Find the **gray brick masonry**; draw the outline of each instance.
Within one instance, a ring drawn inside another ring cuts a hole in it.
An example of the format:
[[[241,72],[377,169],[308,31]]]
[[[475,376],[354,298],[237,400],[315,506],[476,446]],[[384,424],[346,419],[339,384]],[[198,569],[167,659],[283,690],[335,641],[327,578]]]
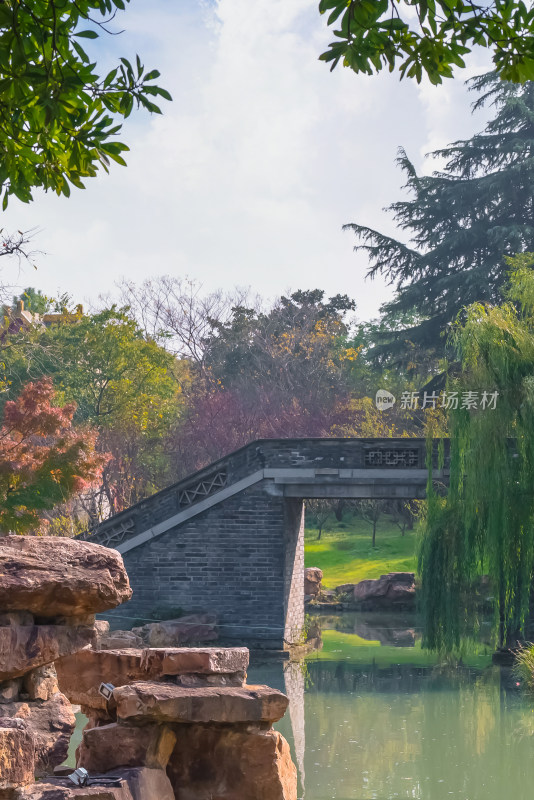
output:
[[[158,537],[123,555],[134,593],[132,600],[109,614],[118,621],[126,617],[146,619],[156,610],[180,607],[186,612],[203,611],[217,613],[221,626],[221,635],[226,639],[278,648],[300,634],[304,620],[303,583],[304,556],[303,539],[304,526],[302,501],[270,496],[262,483],[235,496]]]

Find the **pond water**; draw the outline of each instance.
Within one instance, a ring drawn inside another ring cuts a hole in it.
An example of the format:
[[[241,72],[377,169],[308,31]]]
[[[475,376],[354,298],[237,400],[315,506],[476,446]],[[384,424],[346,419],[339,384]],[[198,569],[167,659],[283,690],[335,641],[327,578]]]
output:
[[[285,690],[290,697],[290,712],[277,726],[291,744],[294,759],[299,768],[299,797],[314,800],[384,800],[392,798],[420,798],[424,800],[531,800],[534,784],[534,703],[519,690],[509,670],[491,666],[491,647],[482,645],[457,667],[441,665],[420,648],[419,631],[409,618],[403,620],[379,615],[347,615],[322,621],[323,648],[309,656],[304,665],[274,663],[252,664],[248,681],[265,683]],[[362,633],[375,639],[364,639]]]
[[[420,632],[414,618],[379,614],[345,614],[317,619],[323,646],[309,655],[302,664],[253,655],[247,682],[271,685],[287,693],[291,704],[286,715],[276,726],[289,741],[299,772],[299,797],[308,800],[389,800],[393,798],[415,798],[423,800],[531,800],[534,786],[534,701],[519,689],[510,670],[491,666],[491,645],[483,643],[465,657],[461,666],[439,665],[436,658],[420,649]],[[73,764],[74,748],[86,720],[81,715],[69,758]]]

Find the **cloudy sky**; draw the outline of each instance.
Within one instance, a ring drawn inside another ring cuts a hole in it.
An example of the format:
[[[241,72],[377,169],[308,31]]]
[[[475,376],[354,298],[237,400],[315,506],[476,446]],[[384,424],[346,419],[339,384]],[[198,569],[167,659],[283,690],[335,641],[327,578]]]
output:
[[[348,293],[357,301],[359,318],[371,318],[391,291],[382,280],[365,281],[365,257],[353,253],[353,236],[340,230],[344,222],[359,222],[393,234],[395,228],[383,207],[402,196],[402,177],[394,163],[398,146],[404,146],[419,169],[431,169],[423,154],[452,140],[468,136],[484,124],[482,116],[471,117],[464,77],[484,70],[484,55],[472,58],[468,72],[438,88],[404,81],[385,73],[377,77],[359,76],[339,66],[333,73],[317,58],[332,38],[313,0],[132,0],[119,22],[125,33],[99,42],[99,58],[110,67],[118,56],[140,54],[146,66],[162,71],[158,83],[172,92],[174,103],[164,103],[163,117],[140,112],[127,119],[121,138],[130,145],[127,169],[114,164],[110,173],[88,181],[85,192],[74,189],[70,199],[38,193],[30,206],[13,199],[1,223],[5,230],[39,228],[33,245],[45,254],[37,256],[38,270],[4,267],[4,282],[32,285],[55,297],[62,290],[87,303],[112,290],[122,276],[138,281],[161,273],[198,279],[207,290],[245,285],[270,298],[291,289],[322,288],[329,294]]]

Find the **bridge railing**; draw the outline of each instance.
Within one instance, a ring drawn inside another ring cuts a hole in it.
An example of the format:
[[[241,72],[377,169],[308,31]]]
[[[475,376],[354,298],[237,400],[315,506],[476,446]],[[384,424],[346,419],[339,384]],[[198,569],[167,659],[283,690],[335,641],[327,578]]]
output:
[[[426,440],[419,438],[338,438],[334,439],[318,438],[303,439],[285,439],[257,440],[232,453],[101,523],[95,530],[85,532],[80,538],[114,547],[187,508],[207,498],[259,470],[281,467],[326,469],[424,469],[426,465]],[[433,468],[438,468],[438,439],[433,444]],[[446,469],[449,462],[449,441],[444,439]]]

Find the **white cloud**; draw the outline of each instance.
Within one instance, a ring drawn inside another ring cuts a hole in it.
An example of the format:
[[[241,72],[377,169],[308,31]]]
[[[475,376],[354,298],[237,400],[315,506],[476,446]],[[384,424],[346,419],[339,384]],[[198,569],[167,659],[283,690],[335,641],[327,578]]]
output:
[[[126,121],[123,138],[131,145],[127,169],[113,168],[111,174],[87,182],[86,192],[74,192],[69,200],[42,195],[28,208],[14,202],[4,217],[4,226],[45,229],[35,244],[50,253],[27,279],[50,293],[61,287],[77,297],[95,297],[123,274],[136,279],[165,272],[195,276],[210,288],[248,284],[269,297],[291,288],[323,288],[329,293],[346,292],[356,298],[361,316],[370,317],[389,293],[383,282],[365,283],[365,259],[352,253],[352,236],[341,232],[342,223],[356,221],[393,232],[392,221],[380,208],[400,197],[402,177],[394,164],[397,146],[403,144],[420,163],[427,149],[456,137],[455,124],[460,119],[464,136],[479,126],[470,120],[465,90],[458,81],[439,88],[417,86],[386,74],[376,77],[357,76],[339,67],[332,73],[316,59],[332,38],[310,0],[221,0],[211,3],[140,0],[125,13],[126,35],[105,42],[115,54],[139,50],[147,66],[161,68],[160,83],[173,93],[174,104],[165,104],[163,117],[139,116]]]

